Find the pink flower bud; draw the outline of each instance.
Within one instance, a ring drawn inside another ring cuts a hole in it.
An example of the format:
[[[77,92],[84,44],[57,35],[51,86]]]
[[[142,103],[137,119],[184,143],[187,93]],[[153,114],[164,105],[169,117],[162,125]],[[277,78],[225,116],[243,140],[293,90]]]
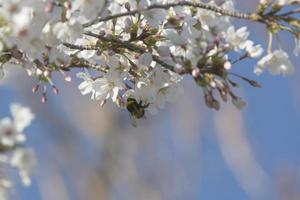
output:
[[[66,18],[69,19],[70,19],[72,15],[72,11],[71,10],[67,10],[66,13]]]
[[[47,4],[44,10],[46,14],[47,13],[52,13],[54,9],[55,4],[53,3],[55,2],[51,2]]]
[[[64,4],[63,4],[66,9],[70,10],[72,7],[71,2],[67,1],[65,1]]]
[[[35,93],[38,91],[39,87],[38,83],[36,86],[35,84],[32,88],[32,92]]]
[[[107,100],[104,100],[100,102],[100,106],[103,107],[105,105],[106,101]]]
[[[45,77],[49,77],[50,73],[48,70],[45,70],[43,73],[43,74]]]
[[[232,65],[230,61],[226,61],[224,64],[224,69],[229,70],[231,69]]]
[[[57,95],[59,93],[59,89],[55,86],[53,84],[52,89],[53,93]]]
[[[42,103],[46,103],[47,101],[47,96],[45,92],[41,98],[41,101]]]
[[[66,75],[65,74],[64,79],[66,82],[71,82],[72,78],[68,75]]]
[[[194,78],[198,78],[200,75],[200,69],[198,68],[194,68],[192,71],[192,75]]]

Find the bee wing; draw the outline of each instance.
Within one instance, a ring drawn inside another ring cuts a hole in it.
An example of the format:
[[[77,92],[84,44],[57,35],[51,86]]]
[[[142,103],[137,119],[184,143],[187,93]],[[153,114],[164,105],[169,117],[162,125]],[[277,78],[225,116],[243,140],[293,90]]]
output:
[[[137,121],[135,117],[133,115],[129,114],[131,121],[131,125],[136,128],[137,126]]]

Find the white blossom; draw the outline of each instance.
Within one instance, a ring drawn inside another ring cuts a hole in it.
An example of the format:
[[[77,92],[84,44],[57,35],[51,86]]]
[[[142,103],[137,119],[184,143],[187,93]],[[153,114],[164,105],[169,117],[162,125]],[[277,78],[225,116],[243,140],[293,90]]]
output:
[[[168,46],[159,46],[158,48],[158,52],[161,57],[166,57],[170,56],[170,52],[171,54],[170,49]]]
[[[148,80],[142,80],[137,83],[134,90],[130,90],[126,92],[125,96],[129,97],[131,96],[140,101],[145,103],[149,103],[147,110],[152,114],[157,114],[158,110],[163,108],[167,102],[175,102],[179,96],[183,93],[183,89],[179,82],[183,79],[175,74],[164,70],[160,67],[156,66],[152,72]]]
[[[15,103],[11,105],[11,111],[13,118],[13,120],[7,117],[0,120],[0,144],[3,146],[12,147],[16,145],[17,144],[23,143],[26,139],[26,137],[23,132],[25,128],[29,126],[34,118],[34,116],[28,107],[24,107],[19,104]]]
[[[294,53],[297,57],[299,55],[300,51],[300,38],[295,38],[295,46]]]
[[[281,6],[282,6],[294,3],[295,2],[296,2],[300,3],[300,1],[298,0],[277,0],[276,3]]]
[[[11,181],[7,179],[1,178],[0,181],[0,200],[7,200],[8,196],[9,196],[8,194],[12,186],[12,182]]]
[[[11,108],[11,113],[13,117],[14,121],[14,124],[17,130],[17,131],[21,132],[27,127],[31,124],[32,120],[36,117],[34,115],[28,107],[24,107],[19,104],[15,103],[13,105],[12,103],[10,110]]]
[[[167,14],[165,10],[161,9],[154,9],[152,10],[151,10],[143,12],[143,14],[145,18],[147,21],[147,23],[151,26],[149,27],[155,28],[159,28],[159,25],[163,22],[166,17]]]
[[[3,67],[3,64],[0,64],[0,80],[4,78],[5,75]]]
[[[271,74],[276,75],[280,75],[287,76],[293,74],[294,70],[294,67],[289,59],[288,54],[282,50],[277,50],[273,52],[268,54],[259,61],[256,66],[254,70],[254,74],[255,73],[258,75],[260,75],[266,68]]]
[[[107,75],[106,77],[101,77],[94,80],[92,79],[88,73],[81,72],[77,74],[77,77],[84,79],[84,80],[78,87],[78,88],[83,96],[87,94],[92,93],[91,99],[94,100],[104,101],[110,98],[115,102],[119,92],[119,89],[124,86],[123,85],[118,74],[114,71],[110,71]]]
[[[179,46],[183,45],[187,43],[187,38],[184,36],[186,35],[180,34],[176,31],[174,30],[166,30],[164,36],[165,34],[165,37],[169,39],[173,44]]]
[[[98,13],[102,11],[103,9],[104,3],[105,5],[105,0],[100,0],[102,1],[96,0],[76,0],[72,2],[72,9],[74,12],[78,11],[84,16],[88,19],[94,18],[97,17]]]
[[[80,72],[81,73],[77,73],[77,77],[80,78],[82,78],[84,80],[78,87],[78,88],[83,96],[84,95],[91,93],[92,93],[91,99],[94,100],[99,100],[101,96],[103,93],[102,87],[103,87],[108,83],[107,79],[103,78],[98,78],[100,79],[93,80],[88,73]]]
[[[24,185],[27,186],[31,185],[31,179],[30,177],[32,176],[37,164],[36,157],[34,151],[31,149],[26,149],[20,148],[16,150],[13,155],[10,162],[12,166],[17,168],[19,172],[19,174]]]
[[[8,147],[12,147],[16,145],[17,144],[24,142],[26,139],[25,135],[21,132],[18,132],[13,122],[10,118],[7,117],[0,120],[0,142],[1,146]]]
[[[234,50],[238,52],[246,48],[247,41],[249,34],[249,32],[247,32],[247,27],[243,27],[237,30],[235,30],[234,26],[230,26],[227,30],[226,35],[226,41],[231,45]]]
[[[262,45],[257,45],[253,46],[253,42],[251,41],[252,44],[251,45],[247,45],[246,48],[246,52],[247,52],[249,57],[251,58],[255,58],[260,57],[263,53],[264,51],[262,47],[260,46]]]
[[[19,174],[21,179],[24,186],[29,186],[31,183],[31,177],[37,162],[33,150],[22,147],[26,139],[26,138],[23,132],[25,128],[29,126],[34,117],[32,113],[29,108],[21,106],[20,104],[15,103],[11,105],[11,109],[12,119],[7,117],[0,119],[0,162],[1,170],[5,170],[0,172],[6,175],[1,175],[0,182],[0,199],[6,200],[9,195],[8,195],[14,184],[13,180],[8,174],[10,173],[6,171],[9,168],[15,168]]]
[[[83,28],[75,18],[73,18],[65,22],[57,22],[57,23],[53,25],[53,32],[56,37],[63,42],[73,42],[80,36],[83,31]]]
[[[175,84],[167,86],[160,88],[157,92],[157,94],[155,100],[152,105],[151,104],[149,110],[151,114],[157,114],[158,110],[159,109],[163,109],[165,105],[165,104],[169,102],[172,103],[176,102],[179,97],[179,96],[183,94],[183,87],[179,84]]]
[[[149,67],[151,65],[152,59],[152,54],[150,53],[145,53],[141,55],[140,56],[138,62],[141,66]]]

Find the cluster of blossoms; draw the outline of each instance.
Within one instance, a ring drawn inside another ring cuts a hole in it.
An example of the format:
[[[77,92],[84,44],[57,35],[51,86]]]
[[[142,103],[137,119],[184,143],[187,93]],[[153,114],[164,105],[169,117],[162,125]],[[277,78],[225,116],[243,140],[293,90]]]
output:
[[[38,92],[40,84],[44,86],[42,100],[46,101],[47,86],[52,86],[54,94],[59,92],[52,80],[53,73],[58,72],[62,74],[67,82],[71,80],[67,72],[74,68],[84,69],[76,75],[84,81],[78,86],[82,95],[91,94],[91,99],[99,101],[103,106],[109,99],[119,107],[128,109],[131,114],[138,109],[143,109],[154,114],[168,102],[173,102],[184,91],[181,82],[184,77],[190,75],[203,90],[205,102],[208,107],[218,110],[220,106],[217,93],[225,103],[229,98],[237,108],[245,107],[245,102],[233,92],[238,85],[233,78],[238,78],[255,87],[261,87],[258,83],[232,71],[233,66],[248,58],[257,59],[264,55],[264,51],[261,45],[250,40],[247,27],[235,27],[232,22],[233,17],[265,24],[270,36],[269,47],[265,55],[254,68],[254,73],[261,74],[265,69],[276,75],[289,75],[293,73],[294,69],[287,53],[280,49],[273,51],[272,46],[273,36],[282,30],[290,32],[296,39],[295,56],[300,53],[300,39],[299,4],[299,0],[261,0],[255,13],[248,14],[235,11],[233,0],[228,0],[218,4],[213,1],[206,3],[199,1],[161,0],[92,0],[88,1],[82,0],[0,0],[0,68],[0,77],[4,76],[4,69],[9,68],[11,64],[20,64],[30,75],[38,77],[38,84],[32,88],[34,92]],[[133,106],[128,107],[128,99],[135,99]]]
[[[24,129],[28,127],[31,123],[31,121],[35,118],[29,108],[20,106],[20,105],[15,103],[11,105],[11,110],[12,118],[7,117],[0,119],[0,163],[1,167],[0,184],[0,199],[6,199],[9,191],[13,185],[12,178],[9,176],[11,169],[16,169],[18,172],[23,184],[28,187],[31,183],[30,177],[32,174],[36,164],[35,154],[33,150],[23,146],[26,140],[26,136],[24,134]]]

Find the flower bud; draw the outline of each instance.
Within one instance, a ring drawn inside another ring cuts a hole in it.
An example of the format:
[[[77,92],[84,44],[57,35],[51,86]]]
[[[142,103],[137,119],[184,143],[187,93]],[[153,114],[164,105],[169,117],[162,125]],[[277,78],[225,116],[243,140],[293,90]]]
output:
[[[36,71],[37,76],[38,75],[42,75],[43,73],[43,71],[41,69],[37,68]]]
[[[66,9],[70,10],[72,7],[71,2],[67,1],[65,1],[64,4],[63,4]]]
[[[53,84],[52,89],[53,93],[57,95],[59,93],[59,89],[55,86]]]
[[[232,65],[230,61],[226,61],[223,66],[224,66],[224,69],[229,70],[231,69]]]
[[[48,77],[49,77],[50,73],[48,70],[46,70],[43,72],[43,76]]]
[[[106,99],[100,102],[100,106],[103,107],[106,103]]]
[[[39,87],[38,83],[36,86],[35,84],[32,88],[32,93],[36,93],[38,91]]]
[[[65,81],[67,82],[71,82],[72,79],[71,78],[69,75],[65,75],[64,78]]]
[[[192,71],[192,75],[195,79],[199,77],[201,75],[200,70],[198,67],[196,69],[195,67]]]
[[[103,30],[102,29],[99,33],[100,36],[102,37],[106,35],[106,32]]]
[[[48,102],[47,101],[47,97],[46,93],[44,93],[41,98],[41,102],[44,103]]]
[[[240,109],[239,110],[243,109],[246,105],[246,103],[242,98],[235,96],[232,97],[232,102],[236,108]]]
[[[55,5],[54,2],[49,2],[46,6],[44,10],[46,14],[47,13],[52,13],[54,9]]]
[[[125,7],[129,12],[131,9],[131,7],[129,2],[126,2],[124,6],[125,6]]]

